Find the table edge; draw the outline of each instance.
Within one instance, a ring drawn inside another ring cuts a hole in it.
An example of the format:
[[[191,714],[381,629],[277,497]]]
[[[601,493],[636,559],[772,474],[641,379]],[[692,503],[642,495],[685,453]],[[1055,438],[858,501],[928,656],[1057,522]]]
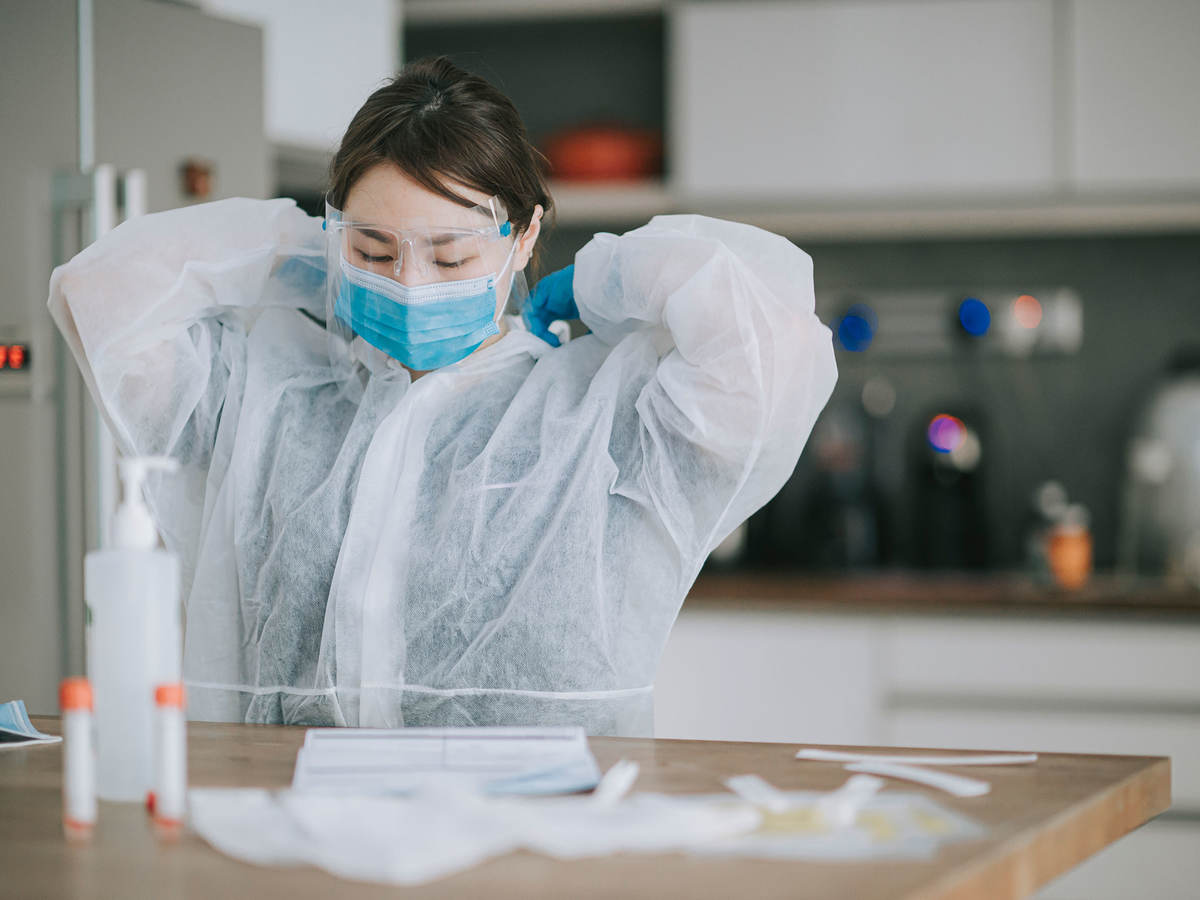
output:
[[[1168,810],[1171,805],[1171,758],[1146,756],[1137,758],[1146,760],[1148,764],[1122,781],[1053,817],[1033,834],[1018,834],[994,847],[983,857],[946,875],[939,881],[908,896],[904,900],[985,900],[1027,897]],[[1109,803],[1121,793],[1129,796],[1116,802],[1122,814],[1107,827],[1105,835],[1098,835],[1086,822],[1088,813]],[[1054,847],[1055,853],[1037,852],[1039,846]]]

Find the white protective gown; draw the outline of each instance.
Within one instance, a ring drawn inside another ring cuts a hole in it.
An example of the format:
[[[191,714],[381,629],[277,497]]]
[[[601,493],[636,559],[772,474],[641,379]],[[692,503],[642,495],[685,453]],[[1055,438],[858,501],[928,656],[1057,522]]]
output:
[[[130,220],[54,272],[49,306],[124,454],[170,454],[182,462],[181,474],[154,479],[148,493],[167,547],[182,557],[186,606],[184,672],[193,719],[378,726],[428,725],[581,724],[592,734],[651,735],[653,726],[653,680],[673,620],[709,551],[784,485],[837,378],[829,331],[814,315],[811,258],[783,238],[747,226],[695,216],[663,216],[623,236],[599,234],[577,255],[574,288],[580,316],[592,333],[556,349],[518,327],[464,361],[415,380],[396,365],[364,367],[348,381],[331,362],[324,320],[322,220],[306,216],[291,202],[236,199]]]

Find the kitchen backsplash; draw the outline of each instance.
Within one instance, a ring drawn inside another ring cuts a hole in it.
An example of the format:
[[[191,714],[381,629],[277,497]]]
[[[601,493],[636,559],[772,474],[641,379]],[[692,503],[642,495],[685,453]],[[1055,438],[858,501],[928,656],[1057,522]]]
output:
[[[882,334],[876,352],[838,349],[839,384],[792,481],[750,524],[748,562],[840,566],[856,560],[887,565],[977,565],[1006,569],[1023,563],[1034,488],[1051,478],[1064,484],[1070,499],[1090,509],[1097,567],[1114,565],[1128,439],[1143,402],[1173,356],[1187,346],[1200,344],[1200,234],[1126,237],[804,243],[813,260],[817,294],[851,301],[863,290],[880,295],[881,329],[888,322],[886,292],[945,294],[947,320],[954,316],[958,298],[999,285],[1022,291],[1050,285],[1069,287],[1082,302],[1083,340],[1075,353],[1034,353],[1027,357],[982,351],[968,339],[949,351],[886,353]],[[978,468],[949,492],[920,460],[929,422],[940,412],[971,423],[980,444]],[[548,240],[545,271],[567,264],[590,235],[582,229],[559,229]],[[871,381],[875,416],[864,410],[864,387]],[[971,531],[959,545],[945,529]],[[997,316],[997,304],[1011,299],[986,297]]]

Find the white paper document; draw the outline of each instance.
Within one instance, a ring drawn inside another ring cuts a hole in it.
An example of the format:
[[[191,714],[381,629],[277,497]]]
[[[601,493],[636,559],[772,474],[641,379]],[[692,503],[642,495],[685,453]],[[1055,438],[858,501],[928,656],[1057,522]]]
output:
[[[296,762],[291,788],[299,792],[378,795],[405,794],[428,789],[457,790],[495,794],[544,795],[590,790],[599,783],[600,773],[581,727],[474,727],[470,728],[411,728],[390,730],[337,728],[309,730]]]

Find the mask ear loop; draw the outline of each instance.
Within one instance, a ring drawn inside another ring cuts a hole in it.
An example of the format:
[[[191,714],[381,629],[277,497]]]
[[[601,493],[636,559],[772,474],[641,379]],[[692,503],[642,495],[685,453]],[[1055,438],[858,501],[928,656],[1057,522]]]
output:
[[[511,271],[504,304],[500,315],[519,315],[520,311],[517,307],[514,296],[517,276],[522,273]],[[519,241],[515,236],[512,245],[504,263],[495,275],[498,282],[506,269],[508,269],[515,255]],[[505,222],[500,233],[505,236],[512,233],[511,223]]]

